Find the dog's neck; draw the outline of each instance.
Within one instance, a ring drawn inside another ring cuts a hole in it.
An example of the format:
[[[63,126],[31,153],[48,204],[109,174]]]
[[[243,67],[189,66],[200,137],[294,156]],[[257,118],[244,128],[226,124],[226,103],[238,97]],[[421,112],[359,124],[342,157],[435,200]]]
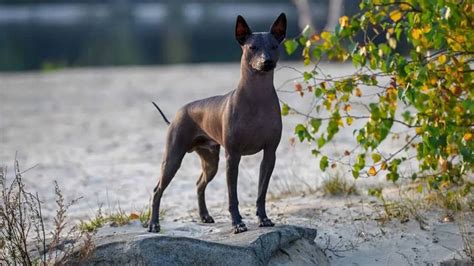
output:
[[[273,84],[274,71],[262,72],[257,72],[251,68],[247,62],[241,61],[241,75],[239,85],[237,90],[256,97],[260,95],[264,96],[275,92]]]

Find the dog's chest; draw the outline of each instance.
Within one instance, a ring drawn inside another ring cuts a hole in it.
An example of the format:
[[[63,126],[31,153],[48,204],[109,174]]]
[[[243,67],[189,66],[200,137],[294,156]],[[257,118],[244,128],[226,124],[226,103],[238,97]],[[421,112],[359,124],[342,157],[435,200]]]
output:
[[[253,154],[258,152],[266,147],[271,146],[276,147],[280,141],[282,128],[281,116],[278,101],[275,105],[257,106],[248,106],[245,108],[240,107],[233,113],[229,123],[229,136],[232,141],[234,148],[239,150],[242,155]]]

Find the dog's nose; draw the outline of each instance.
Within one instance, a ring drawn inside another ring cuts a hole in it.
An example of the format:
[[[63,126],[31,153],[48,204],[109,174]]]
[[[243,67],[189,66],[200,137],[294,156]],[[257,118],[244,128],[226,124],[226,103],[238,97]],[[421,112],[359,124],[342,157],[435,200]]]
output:
[[[263,63],[263,65],[266,67],[270,67],[274,65],[272,64],[274,64],[272,60],[265,60]]]

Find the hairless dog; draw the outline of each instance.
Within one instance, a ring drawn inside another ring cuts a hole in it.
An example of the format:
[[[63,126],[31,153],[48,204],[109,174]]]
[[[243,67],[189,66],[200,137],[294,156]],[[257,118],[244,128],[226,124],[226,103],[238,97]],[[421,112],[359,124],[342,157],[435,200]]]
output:
[[[214,222],[207,209],[205,201],[205,191],[207,184],[215,177],[218,167],[220,146],[224,147],[225,151],[227,185],[228,189],[228,208],[231,216],[234,233],[246,232],[248,227],[243,223],[238,207],[237,187],[238,169],[241,156],[250,155],[263,151],[263,158],[260,168],[256,206],[260,227],[274,226],[273,222],[266,215],[265,200],[268,186],[274,167],[276,158],[275,154],[281,138],[282,125],[279,101],[273,84],[274,72],[279,56],[279,47],[286,35],[286,16],[282,13],[272,25],[269,32],[253,33],[242,16],[237,17],[235,32],[235,36],[242,49],[241,66],[241,77],[237,88],[226,94],[195,101],[187,104],[180,109],[170,124],[158,106],[154,103],[162,116],[169,125],[159,181],[154,190],[151,219],[149,223],[149,232],[160,232],[159,217],[160,203],[163,193],[178,170],[185,154],[194,151],[201,157],[202,172],[197,182],[197,188],[199,211],[202,222],[207,223]]]

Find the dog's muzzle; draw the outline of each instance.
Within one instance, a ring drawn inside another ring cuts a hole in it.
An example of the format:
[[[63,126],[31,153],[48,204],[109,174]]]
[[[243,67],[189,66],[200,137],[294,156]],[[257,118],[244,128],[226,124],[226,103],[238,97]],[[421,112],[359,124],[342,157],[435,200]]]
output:
[[[276,67],[276,63],[273,61],[265,61],[258,64],[258,68],[257,68],[259,71],[268,72],[272,70]]]

